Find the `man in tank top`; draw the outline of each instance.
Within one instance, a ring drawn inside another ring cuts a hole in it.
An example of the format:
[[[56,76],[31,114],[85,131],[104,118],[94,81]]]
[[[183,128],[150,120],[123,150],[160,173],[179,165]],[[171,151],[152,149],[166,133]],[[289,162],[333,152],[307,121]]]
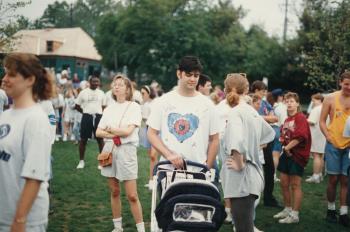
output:
[[[324,100],[320,118],[320,127],[322,132],[325,136],[327,141],[325,149],[325,155],[326,171],[329,176],[327,191],[328,208],[327,213],[326,220],[330,222],[338,222],[335,206],[337,182],[340,182],[340,210],[339,223],[346,227],[350,226],[348,215],[348,206],[346,205],[347,185],[348,180],[347,173],[350,164],[349,155],[350,139],[343,136],[344,127],[347,119],[350,115],[350,71],[345,71],[340,77],[340,90],[326,96]],[[328,126],[326,122],[328,115],[331,120]]]

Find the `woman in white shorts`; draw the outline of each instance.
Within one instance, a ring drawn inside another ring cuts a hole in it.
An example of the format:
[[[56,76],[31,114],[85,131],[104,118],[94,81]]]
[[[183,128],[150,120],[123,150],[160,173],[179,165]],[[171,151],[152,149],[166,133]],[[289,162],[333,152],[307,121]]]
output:
[[[53,94],[53,88],[52,79],[40,63],[39,59],[33,55],[21,53],[13,53],[7,55],[4,60],[5,74],[2,85],[7,95],[13,99],[13,107],[1,114],[0,121],[0,232],[11,231],[21,232],[25,231],[30,232],[41,232],[46,231],[48,220],[49,199],[48,192],[48,182],[50,175],[50,158],[52,139],[51,130],[48,116],[36,102],[40,100],[47,100],[51,98]]]
[[[138,173],[137,152],[137,147],[139,140],[138,133],[142,118],[140,105],[132,101],[132,92],[130,80],[122,76],[116,78],[113,90],[113,96],[116,101],[107,107],[104,111],[96,132],[96,136],[105,139],[105,144],[103,151],[108,152],[112,151],[113,157],[113,161],[111,166],[103,167],[100,173],[108,179],[108,183],[111,193],[111,203],[114,227],[113,232],[118,232],[123,231],[122,226],[120,188],[120,182],[123,181],[126,193],[130,206],[132,214],[136,223],[137,232],[145,232],[142,212],[142,208],[137,193],[137,185],[136,181]]]

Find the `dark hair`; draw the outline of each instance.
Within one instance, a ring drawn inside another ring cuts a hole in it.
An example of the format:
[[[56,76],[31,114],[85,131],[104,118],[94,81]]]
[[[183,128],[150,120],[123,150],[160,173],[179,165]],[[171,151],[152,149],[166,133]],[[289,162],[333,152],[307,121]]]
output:
[[[95,77],[100,78],[100,72],[98,70],[94,70],[92,74],[92,77]]]
[[[192,56],[184,56],[180,61],[178,65],[178,70],[186,72],[197,71],[201,72],[203,68],[198,57]]]
[[[244,94],[247,90],[249,87],[249,83],[246,77],[238,73],[231,73],[233,74],[228,74],[224,82],[227,103],[232,107],[238,104],[239,102],[240,95]]]
[[[141,90],[143,89],[149,94],[150,98],[150,99],[154,99],[156,96],[155,91],[147,85],[144,86],[143,87],[142,85]]]
[[[199,86],[203,86],[204,87],[207,82],[212,82],[212,81],[209,76],[208,76],[204,74],[200,74],[199,78],[196,88],[197,91],[199,88]]]
[[[267,87],[265,83],[259,80],[257,80],[253,82],[251,86],[251,91],[254,93],[257,89],[258,91],[263,90],[267,90]]]
[[[126,100],[128,101],[132,101],[133,95],[132,90],[132,86],[131,82],[128,78],[121,75],[118,75],[112,79],[115,81],[117,81],[119,79],[123,80],[123,81],[126,86]],[[112,92],[112,98],[117,101],[117,97],[113,94],[113,90]]]
[[[340,75],[340,81],[343,81],[345,79],[350,79],[350,71],[346,70]]]
[[[5,68],[7,69],[10,75],[15,75],[18,73],[22,75],[26,79],[30,77],[34,77],[35,79],[34,83],[32,87],[32,91],[33,97],[35,101],[42,100],[48,100],[53,96],[54,92],[53,78],[42,65],[39,60],[35,55],[24,53],[9,53],[5,58],[3,63]]]
[[[313,99],[320,100],[322,103],[324,99],[324,97],[321,93],[317,93],[315,94],[314,94],[310,97]]]

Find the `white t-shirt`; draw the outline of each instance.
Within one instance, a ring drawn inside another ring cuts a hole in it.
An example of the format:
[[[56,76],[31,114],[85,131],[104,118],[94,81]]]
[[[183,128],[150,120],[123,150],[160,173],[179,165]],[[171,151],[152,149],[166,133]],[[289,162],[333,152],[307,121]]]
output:
[[[219,104],[215,106],[216,113],[219,115],[219,132],[220,140],[224,138],[224,135],[227,124],[229,112],[230,112],[232,108],[229,106],[226,99],[223,99]]]
[[[273,107],[274,107],[274,112],[275,114],[278,118],[278,122],[273,124],[279,127],[281,127],[288,116],[287,112],[287,108],[286,105],[281,102],[279,103],[275,103]]]
[[[107,91],[105,95],[106,95],[106,106],[110,106],[109,105],[116,102],[112,96],[112,90],[108,90],[110,91]]]
[[[310,122],[314,124],[315,125],[310,125],[311,136],[312,140],[311,148],[311,152],[324,153],[325,149],[326,141],[325,137],[321,131],[319,123],[320,119],[321,112],[322,108],[322,104],[311,109],[310,114],[308,118],[308,122]]]
[[[245,166],[242,171],[236,171],[232,169],[228,169],[224,161],[221,172],[224,194],[225,198],[242,197],[252,194],[259,196],[264,186],[264,177],[261,162],[259,156],[261,152],[261,145],[269,143],[274,139],[275,133],[271,126],[264,120],[252,106],[248,105],[245,101],[241,100],[237,106],[233,107],[229,114],[227,128],[225,132],[225,151],[226,157],[230,156],[232,150],[235,150],[242,154],[247,161]]]
[[[87,88],[80,92],[76,100],[76,104],[81,106],[83,113],[90,114],[102,114],[102,106],[106,106],[106,97],[103,91],[99,89],[91,90],[93,89]]]
[[[133,95],[133,100],[140,104],[142,104],[143,100],[142,96],[139,90],[134,90]]]
[[[189,160],[201,163],[204,163],[207,159],[207,152],[209,141],[209,136],[219,133],[218,115],[215,111],[214,104],[206,97],[199,93],[193,97],[187,97],[181,96],[176,89],[154,100],[152,104],[151,113],[147,122],[148,126],[156,130],[160,131],[160,135],[163,142],[169,149]]]
[[[0,89],[0,115],[4,110],[4,106],[8,105],[9,104],[7,95],[6,94],[4,90],[2,89]]]
[[[47,115],[49,120],[51,131],[51,139],[52,143],[50,144],[54,144],[55,140],[56,132],[56,120],[55,113],[52,102],[49,100],[43,100],[45,101],[40,101],[39,104],[42,108],[43,110]]]
[[[2,113],[0,120],[0,214],[0,224],[7,225],[11,225],[15,215],[17,204],[24,186],[26,178],[42,181],[38,193],[27,217],[27,225],[38,225],[47,223],[48,217],[49,198],[48,197],[47,182],[50,176],[50,160],[51,146],[50,125],[49,120],[47,115],[38,104],[25,109],[10,109]]]
[[[144,120],[148,119],[149,116],[151,111],[152,100],[150,101],[145,102],[141,105],[142,119],[146,119]]]
[[[65,108],[64,115],[65,113],[65,118],[70,119],[73,121],[74,119],[75,103],[75,98],[73,97],[69,97],[71,98],[66,98],[64,99],[65,103],[65,107],[64,110]]]
[[[134,102],[126,101],[122,103],[116,102],[108,106],[104,111],[101,119],[98,126],[99,128],[104,129],[108,126],[118,128],[120,124],[120,128],[126,128],[130,125],[135,125],[136,127],[131,134],[127,137],[121,137],[122,144],[131,143],[137,146],[139,141],[139,135],[138,137],[139,128],[141,124],[141,109],[139,105]]]

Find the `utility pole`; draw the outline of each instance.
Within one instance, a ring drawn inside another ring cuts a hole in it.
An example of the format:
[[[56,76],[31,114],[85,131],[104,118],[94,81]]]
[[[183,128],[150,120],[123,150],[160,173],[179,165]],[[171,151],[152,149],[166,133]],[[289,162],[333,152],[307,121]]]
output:
[[[285,0],[285,17],[284,21],[283,34],[283,43],[287,42],[286,41],[287,34],[288,20],[288,0]]]
[[[73,3],[71,3],[70,6],[70,27],[73,27]]]

